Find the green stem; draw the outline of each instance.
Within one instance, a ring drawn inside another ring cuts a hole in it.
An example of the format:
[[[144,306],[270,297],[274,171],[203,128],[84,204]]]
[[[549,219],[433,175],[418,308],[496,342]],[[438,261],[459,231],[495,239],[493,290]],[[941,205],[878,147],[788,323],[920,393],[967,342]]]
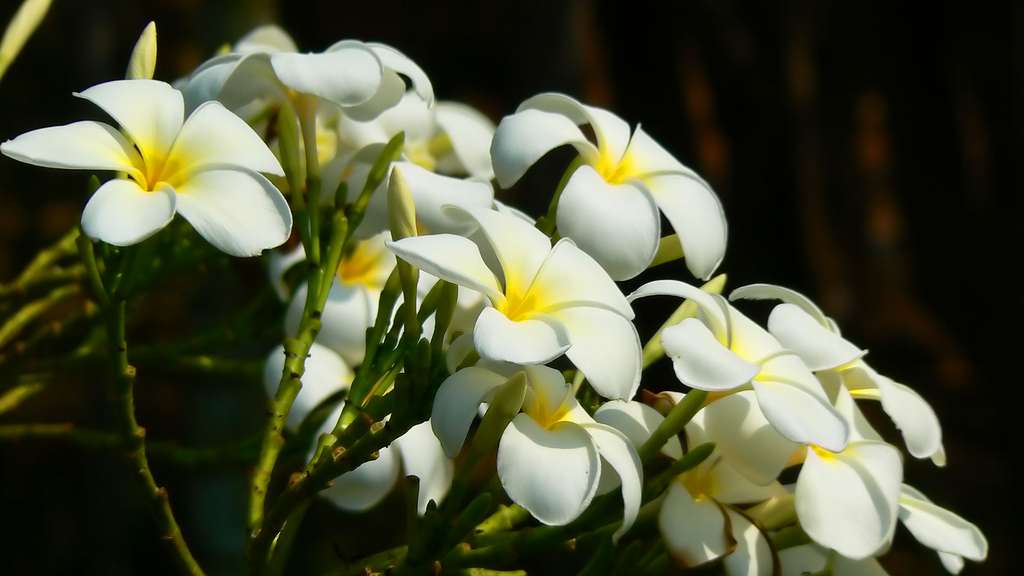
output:
[[[570,178],[583,163],[582,157],[578,157],[569,164],[556,187],[549,204],[546,214],[538,220],[536,227],[545,234],[549,236],[553,235],[557,226],[557,211],[561,195]]]
[[[163,442],[147,442],[147,451],[153,459],[184,468],[191,468],[250,465],[255,461],[258,438],[249,438],[242,441],[213,447],[189,447]],[[87,449],[112,450],[127,448],[122,436],[109,432],[79,428],[70,423],[58,423],[54,424],[16,424],[0,426],[0,441],[15,443],[26,441],[53,441],[64,442]]]
[[[643,463],[649,463],[659,452],[668,440],[678,435],[697,412],[703,406],[708,394],[705,390],[692,390],[686,394],[683,400],[676,404],[668,415],[655,430],[644,444],[639,448],[638,453]]]
[[[81,280],[85,274],[84,268],[78,264],[65,268],[46,269],[24,279],[20,277],[9,284],[0,286],[0,299],[25,297],[39,290]]]
[[[80,288],[76,283],[54,289],[46,296],[25,305],[0,326],[0,350],[11,342],[33,321],[42,316],[69,298],[79,293]]]
[[[111,364],[114,378],[110,387],[110,404],[116,419],[117,432],[123,443],[122,449],[133,473],[136,483],[143,489],[151,515],[156,523],[162,541],[166,545],[180,572],[195,575],[203,575],[203,571],[192,555],[178,525],[169,502],[167,490],[157,484],[150,469],[146,452],[145,431],[135,420],[133,392],[136,370],[128,361],[128,350],[125,336],[126,304],[123,298],[112,302],[103,286],[95,260],[92,242],[84,236],[79,236],[77,242],[84,263],[94,286],[106,317],[108,342]]]

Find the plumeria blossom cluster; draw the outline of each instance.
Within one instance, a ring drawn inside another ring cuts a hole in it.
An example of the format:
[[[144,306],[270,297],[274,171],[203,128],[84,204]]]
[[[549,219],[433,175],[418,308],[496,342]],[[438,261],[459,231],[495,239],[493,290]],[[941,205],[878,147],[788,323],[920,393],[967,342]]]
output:
[[[288,553],[283,531],[302,521],[303,505],[316,495],[350,513],[370,513],[399,486],[412,495],[409,541],[400,553],[368,555],[364,569],[506,568],[574,541],[595,573],[628,566],[637,573],[704,567],[728,574],[885,573],[876,559],[887,551],[900,524],[952,573],[987,556],[987,542],[978,528],[905,483],[905,457],[946,464],[939,418],[917,391],[875,371],[860,348],[809,298],[789,288],[757,283],[723,294],[727,225],[722,205],[709,183],[636,124],[562,94],[535,95],[497,123],[463,103],[437,101],[425,71],[399,50],[377,43],[341,40],[321,52],[303,53],[283,30],[260,27],[173,84],[152,80],[156,31],[146,31],[134,53],[129,79],[104,82],[75,95],[96,104],[113,122],[85,121],[30,132],[2,143],[3,155],[29,164],[110,174],[85,204],[80,225],[84,237],[128,251],[165,229],[178,212],[201,237],[229,256],[265,255],[266,281],[281,301],[281,344],[267,353],[263,378],[271,411],[252,481],[249,560],[259,573]],[[576,154],[557,187],[522,192],[551,200],[549,213],[535,218],[497,200],[548,152],[568,145]],[[633,303],[651,297],[678,308],[645,346],[637,330]],[[876,402],[903,436],[896,444],[881,437],[860,409]],[[304,466],[286,471],[277,458],[285,444],[301,445]],[[763,325],[742,312],[757,299],[775,304]],[[644,369],[666,356],[676,379],[653,379]],[[648,281],[628,295],[617,282],[642,275]],[[673,230],[663,237],[662,215]]]

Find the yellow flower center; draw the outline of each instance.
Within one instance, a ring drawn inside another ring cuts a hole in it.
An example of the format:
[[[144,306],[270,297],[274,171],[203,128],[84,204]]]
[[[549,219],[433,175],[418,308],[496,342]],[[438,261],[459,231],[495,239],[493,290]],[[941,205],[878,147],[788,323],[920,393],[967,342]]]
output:
[[[386,248],[375,246],[368,242],[359,242],[352,253],[342,260],[337,271],[338,278],[344,283],[350,285],[362,285],[372,289],[383,289],[383,273],[382,275],[383,252]]]
[[[604,180],[611,184],[621,184],[638,176],[638,172],[634,156],[628,149],[621,159],[615,159],[603,150],[598,161],[593,167]]]

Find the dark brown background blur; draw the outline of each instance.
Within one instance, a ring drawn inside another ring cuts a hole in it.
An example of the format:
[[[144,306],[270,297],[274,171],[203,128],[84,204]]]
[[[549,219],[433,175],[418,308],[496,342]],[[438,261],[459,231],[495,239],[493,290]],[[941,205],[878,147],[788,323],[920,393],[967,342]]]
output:
[[[1019,420],[1021,294],[1012,276],[1020,266],[1021,118],[1021,11],[978,3],[819,2],[812,0],[747,3],[709,0],[682,2],[511,2],[507,4],[296,1],[113,0],[94,2],[55,0],[52,12],[0,85],[0,139],[93,114],[70,92],[122,76],[129,51],[147,20],[157,20],[159,39],[158,79],[173,80],[255,25],[275,20],[290,31],[304,50],[320,50],[341,37],[381,41],[402,49],[428,71],[439,98],[466,100],[497,120],[534,92],[558,90],[610,109],[643,128],[711,182],[724,202],[730,226],[730,247],[724,266],[732,287],[755,281],[782,283],[812,295],[855,341],[870,349],[873,367],[916,388],[933,404],[943,423],[950,465],[943,470],[908,459],[907,481],[981,526],[992,544],[989,562],[966,570],[970,575],[1011,573],[1011,527],[1018,522],[1015,431]],[[137,514],[116,468],[92,469],[95,456],[53,444],[0,446],[0,555],[3,573],[152,573],[161,562],[147,523]],[[33,168],[0,158],[0,280],[10,279],[37,250],[75,224],[85,200],[84,175]],[[235,437],[259,421],[260,390],[179,382],[148,383],[140,376],[140,418],[154,436],[200,442]],[[216,573],[238,572],[243,542],[244,470],[232,469],[186,474],[159,467],[197,556]],[[94,394],[65,388],[4,419],[87,420],[95,410]],[[894,550],[884,562],[893,574],[942,573],[937,559],[900,529]],[[529,189],[552,186],[560,167],[549,161],[503,198],[538,214],[548,198]],[[215,313],[215,306],[177,302],[170,289],[157,303],[187,318]],[[260,273],[250,271],[223,289],[250,298]],[[650,335],[661,309],[639,307],[643,333]],[[656,387],[670,385],[670,371],[659,370],[649,382]],[[18,2],[3,0],[0,21],[7,22]],[[655,272],[690,280],[680,265]]]

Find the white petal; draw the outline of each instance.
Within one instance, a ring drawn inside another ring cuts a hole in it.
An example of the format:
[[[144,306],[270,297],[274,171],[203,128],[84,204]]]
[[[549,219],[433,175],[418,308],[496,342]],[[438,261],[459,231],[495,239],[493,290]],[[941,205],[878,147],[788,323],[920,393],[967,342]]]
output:
[[[977,526],[954,513],[932,503],[919,492],[911,487],[904,484],[899,500],[899,518],[919,542],[937,551],[955,555],[979,562],[986,559],[988,552],[988,544],[984,535]]]
[[[801,444],[815,444],[833,451],[840,451],[848,444],[849,430],[847,423],[829,403],[823,392],[818,395],[802,387],[786,383],[765,380],[760,377],[753,381],[753,387],[757,395],[758,405],[767,419],[778,432],[791,441]]]
[[[164,176],[168,178],[173,176],[169,169],[183,175],[207,166],[222,168],[240,167],[253,171],[283,176],[284,172],[277,159],[261,138],[249,125],[218,102],[212,101],[200,105],[186,120],[177,139],[174,143],[167,163],[176,169],[165,168]]]
[[[478,248],[473,242],[465,238],[450,234],[437,234],[425,236],[411,237],[388,243],[389,249],[402,259],[422,270],[439,278],[480,292],[486,295],[494,302],[503,302],[504,298],[497,280],[482,258]]]
[[[746,361],[722,345],[702,322],[694,318],[688,318],[677,324],[666,328],[662,333],[661,340],[665,351],[672,359],[675,373],[680,382],[692,388],[711,391],[723,391],[732,389],[747,383],[761,371],[760,366]]]
[[[809,449],[797,482],[795,506],[800,523],[809,536],[821,545],[831,548],[850,559],[862,559],[873,555],[888,544],[897,518],[897,505],[902,477],[902,465],[899,452],[891,446],[880,442],[861,441],[851,444],[844,453],[821,456],[817,450]]]
[[[761,502],[770,498],[786,495],[786,490],[779,482],[774,481],[764,485],[756,484],[742,474],[725,459],[718,459],[710,469],[708,473],[712,476],[711,485],[711,496],[717,501],[724,504],[749,504]]]
[[[361,512],[369,510],[378,504],[388,495],[395,485],[399,477],[400,463],[394,448],[390,446],[380,450],[378,458],[364,463],[353,470],[338,477],[329,488],[321,492],[326,499],[341,509],[351,512]]]
[[[516,113],[503,118],[496,129],[490,151],[496,178],[501,188],[507,188],[516,183],[529,168],[548,152],[560,146],[569,144],[574,146],[583,157],[597,161],[598,152],[572,120],[560,114],[528,109]]]
[[[596,491],[600,470],[599,454],[589,434],[578,425],[570,422],[561,422],[546,430],[525,414],[518,414],[502,434],[497,453],[497,473],[506,492],[513,501],[527,510],[540,522],[547,525],[563,525],[575,519],[588,506]]]
[[[185,90],[187,103],[191,111],[203,101],[216,99],[232,110],[238,110],[258,99],[281,101],[288,98],[287,88],[279,81],[267,53],[251,53],[233,61],[228,57],[232,55],[225,56],[223,61],[193,74]],[[204,100],[196,100],[205,96]]]
[[[673,296],[694,301],[700,311],[708,320],[712,331],[719,340],[728,338],[727,320],[723,309],[713,296],[697,287],[675,280],[656,280],[643,285],[629,295],[626,299],[631,302],[639,298],[654,296]]]
[[[430,422],[434,433],[439,440],[447,455],[454,458],[460,451],[470,427],[477,415],[480,404],[485,401],[491,392],[505,382],[507,378],[490,370],[474,366],[465,368],[453,374],[443,381],[434,398]]]
[[[465,172],[474,177],[489,180],[494,178],[489,149],[495,130],[495,125],[491,120],[475,109],[457,102],[438,102],[434,108],[436,123],[448,137],[455,155]]]
[[[573,240],[584,251],[593,257],[616,280],[627,280],[643,272],[651,262],[657,250],[660,236],[660,217],[657,206],[646,191],[630,183],[619,185],[608,184],[591,166],[583,165],[574,172],[566,184],[559,201],[557,213],[557,225],[560,234]]]
[[[852,388],[877,387],[883,409],[900,431],[910,453],[917,458],[934,458],[940,466],[945,465],[940,422],[932,407],[913,389],[879,374],[865,364],[860,365],[842,372],[844,380]]]
[[[771,548],[766,537],[756,525],[751,522],[743,515],[727,507],[726,512],[730,520],[733,538],[737,543],[736,549],[724,558],[723,565],[728,576],[772,576],[774,572],[774,560]]]
[[[578,125],[588,124],[593,130],[597,139],[601,155],[610,161],[616,163],[620,161],[630,143],[630,127],[625,121],[607,110],[585,105],[566,95],[557,93],[543,93],[532,97],[522,103],[516,112],[533,109],[564,115]]]
[[[828,551],[824,550],[815,544],[807,544],[779,550],[779,558],[783,576],[804,576],[822,571],[826,568],[828,561]]]
[[[705,280],[709,279],[724,258],[727,244],[728,228],[723,209],[717,196],[702,179],[674,173],[643,178],[644,183],[678,235],[684,252],[687,268],[695,277]]]
[[[632,308],[616,284],[593,258],[581,250],[569,239],[564,238],[558,241],[538,272],[528,294],[536,297],[538,304],[547,310],[576,306],[590,306],[608,309],[631,321],[634,316]]]
[[[365,287],[357,285],[348,285],[336,280],[330,290],[321,318],[321,329],[317,336],[316,341],[340,354],[350,365],[357,365],[361,363],[365,353],[365,338],[366,330],[374,321],[376,314],[376,297],[371,297]],[[286,333],[292,336],[296,336],[301,319],[308,287],[304,284],[296,290],[287,311],[285,321]]]
[[[91,101],[115,119],[141,151],[145,159],[152,160],[164,158],[182,127],[184,112],[183,94],[165,82],[150,80],[117,80],[94,86],[76,95]]]
[[[396,441],[395,445],[398,447],[406,476],[414,476],[420,479],[417,507],[420,515],[424,514],[430,501],[440,503],[450,488],[454,474],[454,463],[446,455],[442,446],[433,431],[431,423],[427,421],[414,426]]]
[[[606,309],[587,306],[574,306],[557,310],[551,314],[567,330],[570,347],[566,352],[567,356],[583,373],[594,390],[603,397],[613,399],[631,399],[638,389],[641,373],[641,344],[633,323],[622,316]]]
[[[811,371],[832,369],[848,363],[864,355],[866,351],[861,350],[844,338],[828,330],[801,308],[793,304],[785,303],[776,306],[769,315],[768,326],[770,333],[778,339],[782,346],[797,353]]]
[[[467,222],[475,222],[494,256],[502,268],[505,294],[510,297],[516,294],[524,295],[529,288],[541,266],[551,251],[550,239],[534,227],[514,216],[498,212],[494,210],[452,206],[445,210],[451,219],[462,219]]]
[[[93,195],[84,208],[81,221],[83,232],[88,236],[116,246],[126,246],[138,243],[154,234],[173,220],[176,208],[175,192],[166,186],[151,192],[142,190],[133,180],[121,179],[113,179],[103,184]]]
[[[194,174],[185,182],[176,188],[178,210],[206,240],[225,253],[235,256],[252,256],[260,254],[263,250],[279,246],[287,240],[291,232],[292,220],[291,210],[281,193],[263,176],[254,172],[213,169]]]
[[[811,299],[796,291],[785,287],[769,284],[751,284],[737,288],[730,293],[729,298],[732,302],[738,299],[767,300],[774,299],[798,306],[824,327],[828,327],[829,323],[826,315]]]
[[[601,405],[594,414],[594,418],[597,422],[614,427],[625,435],[635,448],[639,448],[650,436],[657,427],[664,421],[664,417],[653,408],[641,402],[633,401],[611,400]],[[672,437],[661,449],[661,453],[673,459],[681,458],[683,454],[678,437]]]
[[[550,367],[537,365],[524,367],[528,380],[528,384],[522,410],[539,422],[553,422],[563,409],[575,410],[578,406],[572,395],[572,389],[561,372]],[[594,422],[588,416],[586,422]],[[570,418],[565,419],[575,421]]]
[[[392,47],[381,43],[367,43],[367,45],[380,60],[384,67],[411,79],[413,91],[425,102],[429,105],[433,105],[434,97],[432,86],[428,77],[418,65],[404,54]]]
[[[582,425],[592,438],[604,463],[609,464],[621,481],[624,512],[623,524],[612,535],[613,544],[632,526],[637,517],[641,502],[643,482],[643,467],[635,448],[624,434],[610,426],[596,423]]]
[[[279,298],[283,301],[288,301],[288,287],[285,282],[285,277],[292,267],[304,261],[306,257],[303,247],[299,244],[289,251],[275,251],[271,253],[268,259],[267,268],[268,278]]]
[[[660,174],[667,173],[688,175],[692,177],[699,178],[695,172],[682,164],[644,131],[641,127],[637,126],[632,136],[627,152],[628,160],[633,166],[635,172],[646,174]]]
[[[446,355],[446,365],[450,373],[456,372],[456,369],[465,362],[471,352],[475,352],[473,341],[473,334],[471,332],[461,334],[450,342]]]
[[[474,346],[482,358],[519,364],[542,364],[550,361],[566,352],[570,345],[569,335],[559,322],[539,315],[526,320],[513,321],[493,307],[486,307],[481,311],[474,329]]]
[[[884,441],[880,434],[873,428],[859,408],[849,392],[844,386],[840,385],[835,396],[834,406],[850,427],[850,441],[863,440]],[[824,372],[822,375],[835,374],[831,372]],[[824,378],[819,377],[824,382]]]
[[[13,159],[33,165],[52,168],[108,170],[123,171],[140,174],[136,164],[140,164],[141,160],[128,141],[119,131],[104,123],[88,121],[83,121],[61,126],[51,127],[30,131],[0,145],[0,152]]]
[[[383,74],[381,62],[371,49],[361,43],[349,43],[332,51],[312,54],[288,53],[275,53],[270,56],[270,62],[278,79],[294,91],[319,97],[341,106],[354,106],[369,101],[380,90]]]
[[[942,552],[938,552],[937,554],[944,568],[951,574],[959,574],[965,566],[965,562],[963,557],[948,553]]]
[[[409,162],[394,163],[395,168],[400,170],[408,185],[414,199],[417,219],[424,229],[431,233],[468,233],[466,223],[460,218],[453,219],[447,210],[442,210],[447,204],[466,209],[489,210],[494,198],[493,188],[489,182],[451,177],[437,174]]]
[[[693,498],[686,488],[678,480],[669,486],[659,514],[659,529],[671,556],[683,566],[690,567],[701,565],[716,559],[729,552],[732,543],[728,537],[725,512],[716,502],[706,497]]]
[[[297,429],[305,417],[322,402],[332,394],[348,388],[353,376],[352,371],[342,358],[329,349],[314,342],[305,363],[305,370],[301,378],[302,386],[287,417],[287,426],[293,430]],[[285,360],[284,348],[278,345],[268,356],[264,366],[263,381],[269,399],[275,396],[283,371]],[[332,428],[335,421],[328,418]]]
[[[765,485],[775,480],[799,445],[786,439],[774,429],[759,409],[755,393],[751,391],[741,391],[713,401],[703,409],[706,431],[710,440],[715,442],[724,459],[738,471],[757,484]]]
[[[252,30],[236,42],[233,51],[241,53],[260,52],[297,52],[297,47],[294,41],[286,31],[275,25],[263,25]]]

